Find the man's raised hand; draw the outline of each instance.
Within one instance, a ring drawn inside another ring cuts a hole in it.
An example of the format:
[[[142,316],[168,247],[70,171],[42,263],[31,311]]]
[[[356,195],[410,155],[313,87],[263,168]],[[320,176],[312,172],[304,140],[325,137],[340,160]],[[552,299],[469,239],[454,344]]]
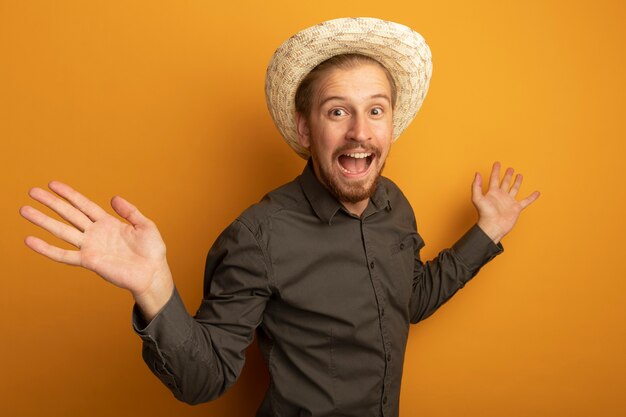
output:
[[[107,281],[132,293],[147,320],[151,319],[167,301],[173,289],[173,282],[166,258],[166,249],[156,225],[150,220],[141,214],[137,208],[119,196],[113,198],[110,203],[116,213],[128,222],[121,221],[67,185],[55,180],[48,185],[55,194],[36,187],[31,189],[29,195],[35,200],[50,208],[70,224],[65,223],[52,218],[30,206],[20,207],[20,213],[23,217],[77,248],[77,250],[61,249],[33,236],[28,236],[25,240],[26,245],[35,251],[55,261],[71,265],[81,266],[95,272]]]
[[[512,186],[511,182],[514,171],[511,167],[507,169],[501,182],[500,179],[500,162],[495,162],[492,169],[487,193],[483,195],[481,174],[477,172],[472,185],[472,201],[478,212],[479,216],[478,225],[495,243],[499,242],[514,226],[521,212],[539,197],[540,193],[536,191],[520,201],[516,200],[523,178],[521,174],[517,174]]]

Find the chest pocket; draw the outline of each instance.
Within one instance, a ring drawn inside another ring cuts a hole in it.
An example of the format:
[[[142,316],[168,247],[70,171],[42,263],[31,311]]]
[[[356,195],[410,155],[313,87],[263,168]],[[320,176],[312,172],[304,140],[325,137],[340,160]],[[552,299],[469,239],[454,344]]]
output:
[[[398,242],[393,243],[390,247],[390,254],[392,257],[392,259],[398,260],[403,257],[410,258],[411,262],[410,269],[412,275],[413,267],[413,262],[417,253],[424,245],[422,238],[416,233],[414,234],[410,234],[398,240]]]

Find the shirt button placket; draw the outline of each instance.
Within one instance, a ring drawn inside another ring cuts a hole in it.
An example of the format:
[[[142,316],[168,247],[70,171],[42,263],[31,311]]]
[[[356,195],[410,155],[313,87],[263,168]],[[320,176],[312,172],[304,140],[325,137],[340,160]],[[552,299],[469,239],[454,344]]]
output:
[[[379,318],[381,325],[381,336],[383,344],[383,360],[386,362],[385,371],[383,378],[382,403],[381,410],[382,416],[386,416],[388,412],[388,394],[390,387],[390,373],[389,366],[391,359],[391,353],[389,353],[391,348],[386,332],[384,300],[378,280],[375,271],[376,264],[373,259],[373,255],[365,228],[365,224],[363,220],[361,220],[361,228],[365,249],[365,255],[370,271],[370,275],[374,289],[375,294],[379,307]]]

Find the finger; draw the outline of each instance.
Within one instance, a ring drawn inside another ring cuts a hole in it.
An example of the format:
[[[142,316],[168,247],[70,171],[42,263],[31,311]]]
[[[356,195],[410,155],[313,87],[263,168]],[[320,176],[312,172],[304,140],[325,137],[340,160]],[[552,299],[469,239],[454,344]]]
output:
[[[492,188],[496,188],[499,186],[500,180],[500,163],[496,161],[493,165],[491,174],[489,187]]]
[[[71,244],[76,247],[80,247],[82,239],[82,233],[75,228],[52,218],[44,214],[35,208],[29,206],[25,206],[20,209],[21,215],[32,223],[42,228],[51,233],[55,236]]]
[[[502,181],[501,188],[502,190],[507,191],[509,190],[512,176],[514,172],[513,168],[508,167],[505,173],[504,177]]]
[[[540,196],[540,192],[538,191],[536,191],[534,192],[526,198],[522,200],[519,202],[522,208],[523,209],[530,205],[531,204]]]
[[[80,265],[80,251],[72,251],[59,248],[51,245],[38,238],[29,235],[25,240],[25,244],[34,251],[55,261],[58,262],[75,266]]]
[[[111,205],[118,215],[125,219],[134,226],[143,226],[151,222],[148,218],[143,215],[136,207],[123,198],[119,196],[115,196],[111,201]]]
[[[479,172],[477,172],[476,171],[474,180],[472,184],[472,200],[475,204],[476,203],[483,197],[482,188],[482,178]]]
[[[512,197],[516,196],[521,186],[523,180],[523,176],[521,174],[517,174],[513,185],[509,193]]]
[[[95,221],[106,216],[108,214],[102,208],[81,194],[73,189],[68,185],[57,181],[53,181],[49,183],[49,188],[59,195],[67,200],[71,204],[78,209],[93,221]]]
[[[70,204],[66,201],[41,188],[35,187],[29,190],[29,196],[35,200],[43,204],[54,211],[60,216],[75,226],[81,231],[84,231],[92,222],[86,215]]]

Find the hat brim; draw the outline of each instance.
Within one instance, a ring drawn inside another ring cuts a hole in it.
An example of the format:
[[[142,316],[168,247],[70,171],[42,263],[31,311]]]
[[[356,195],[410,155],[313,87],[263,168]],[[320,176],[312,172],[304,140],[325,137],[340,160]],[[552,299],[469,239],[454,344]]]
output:
[[[379,19],[362,17],[333,19],[302,30],[283,43],[274,53],[267,68],[265,87],[267,105],[275,124],[285,140],[304,159],[309,158],[309,150],[299,145],[296,124],[295,96],[298,86],[308,73],[320,63],[336,55],[351,53],[357,53],[371,57],[379,62],[389,71],[395,82],[397,90],[397,97],[393,114],[393,140],[394,142],[413,120],[422,104],[427,93],[432,72],[432,61],[430,49],[420,34],[403,25]]]

